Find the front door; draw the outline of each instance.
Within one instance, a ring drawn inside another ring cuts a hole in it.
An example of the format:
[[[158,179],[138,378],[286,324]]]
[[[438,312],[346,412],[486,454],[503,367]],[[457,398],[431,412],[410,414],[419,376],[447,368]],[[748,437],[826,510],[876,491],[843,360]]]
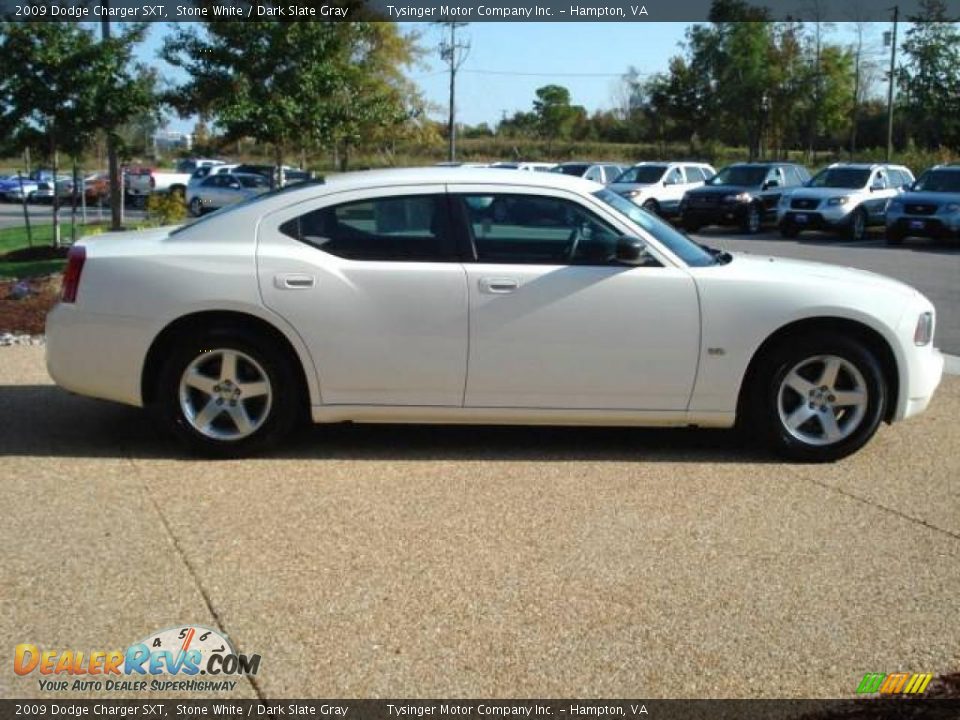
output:
[[[685,269],[667,266],[651,258],[647,266],[630,266],[617,263],[614,250],[621,231],[575,197],[546,197],[494,190],[475,192],[453,194],[463,209],[476,254],[476,262],[466,264],[470,303],[470,342],[465,407],[671,410],[686,409],[695,377],[699,347],[699,309],[695,284]]]
[[[443,186],[417,186],[332,194],[307,206],[285,210],[263,219],[258,246],[258,272],[262,297],[266,306],[286,319],[300,333],[312,355],[324,404],[458,406],[462,404],[467,358],[467,289],[464,269],[457,256]]]

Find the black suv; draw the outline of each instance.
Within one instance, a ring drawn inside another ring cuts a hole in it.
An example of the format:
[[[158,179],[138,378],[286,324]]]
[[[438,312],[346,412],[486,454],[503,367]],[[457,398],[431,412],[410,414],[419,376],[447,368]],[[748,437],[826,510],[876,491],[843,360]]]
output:
[[[772,162],[734,163],[722,169],[702,186],[687,192],[681,202],[680,211],[683,226],[687,231],[695,232],[705,225],[737,225],[746,233],[756,233],[765,221],[776,221],[777,206],[784,189],[803,185],[811,176],[805,167],[792,163]]]

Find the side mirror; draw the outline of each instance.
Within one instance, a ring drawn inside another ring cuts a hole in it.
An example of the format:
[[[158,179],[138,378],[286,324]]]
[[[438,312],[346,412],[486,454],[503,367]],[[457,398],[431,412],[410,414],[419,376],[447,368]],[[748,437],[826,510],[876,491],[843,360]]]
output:
[[[641,239],[631,236],[619,237],[616,248],[616,260],[622,263],[632,265],[639,265],[643,264],[647,256],[646,244]]]

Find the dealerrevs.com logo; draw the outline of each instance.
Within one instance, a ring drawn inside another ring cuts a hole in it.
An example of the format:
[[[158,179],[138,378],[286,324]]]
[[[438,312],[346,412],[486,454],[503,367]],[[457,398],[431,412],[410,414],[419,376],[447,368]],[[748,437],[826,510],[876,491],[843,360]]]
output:
[[[216,630],[196,625],[186,625],[158,631],[122,650],[107,650],[46,649],[30,643],[18,644],[14,651],[14,672],[20,676],[35,676],[42,691],[191,691],[218,691],[234,689],[240,677],[258,674],[261,658],[259,654],[237,654],[226,636]]]

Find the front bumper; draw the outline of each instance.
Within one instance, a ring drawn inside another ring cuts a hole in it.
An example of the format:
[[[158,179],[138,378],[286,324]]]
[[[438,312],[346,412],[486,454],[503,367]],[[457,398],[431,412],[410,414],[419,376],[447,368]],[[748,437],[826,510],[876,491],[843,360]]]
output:
[[[719,203],[714,205],[697,205],[687,204],[682,207],[680,213],[684,221],[694,221],[702,225],[740,225],[744,220],[749,203]]]
[[[944,366],[944,357],[937,348],[930,346],[922,348],[917,348],[907,367],[907,386],[902,389],[901,398],[893,420],[901,420],[919,414],[927,408],[942,378]]]
[[[960,220],[956,226],[952,226],[944,221],[944,217],[936,216],[910,216],[902,215],[892,217],[888,215],[886,225],[888,230],[904,237],[924,237],[938,239],[960,238]]]

